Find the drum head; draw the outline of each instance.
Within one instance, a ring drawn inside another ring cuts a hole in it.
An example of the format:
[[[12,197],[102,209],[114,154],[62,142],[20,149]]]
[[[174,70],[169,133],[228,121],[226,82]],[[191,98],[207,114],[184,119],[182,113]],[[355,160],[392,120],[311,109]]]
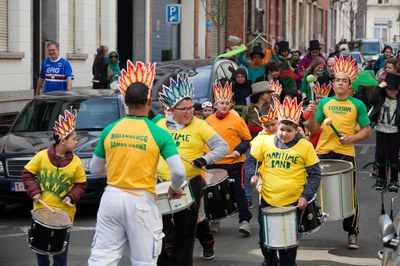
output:
[[[64,227],[70,225],[71,221],[71,218],[64,212],[60,210],[55,209],[55,213],[54,213],[47,209],[43,208],[35,210],[35,211],[33,215],[34,219],[46,225],[56,227]]]
[[[278,207],[274,207],[270,206],[263,209],[263,212],[269,214],[279,214],[289,212],[295,211],[294,210],[297,208],[293,206]]]
[[[219,183],[222,180],[228,176],[228,172],[226,170],[222,169],[211,169],[206,172],[206,181],[207,185]]]
[[[156,185],[155,189],[158,196],[163,195],[167,195],[168,193],[168,189],[172,183],[171,181],[167,181],[156,184]],[[185,180],[182,185],[181,187],[184,187],[187,183],[187,181]]]
[[[347,161],[342,160],[326,159],[321,159],[320,162],[321,174],[324,175],[330,175],[348,172],[352,170],[353,168],[353,164]]]

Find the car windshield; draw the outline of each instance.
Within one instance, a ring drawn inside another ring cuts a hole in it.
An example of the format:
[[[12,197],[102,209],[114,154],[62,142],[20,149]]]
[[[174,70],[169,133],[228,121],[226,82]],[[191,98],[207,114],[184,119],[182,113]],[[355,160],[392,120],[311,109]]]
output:
[[[72,98],[74,99],[64,101],[57,99],[35,99],[30,104],[18,118],[11,132],[24,132],[47,131],[53,131],[54,123],[58,118],[59,114],[63,114],[65,109],[70,110],[77,110],[77,115],[76,130],[102,130],[105,126],[118,119],[119,119],[119,112],[117,98],[93,98],[89,99],[81,98]]]
[[[380,51],[379,43],[377,42],[364,42],[362,45],[362,51],[361,51],[363,55],[375,55],[379,53]]]

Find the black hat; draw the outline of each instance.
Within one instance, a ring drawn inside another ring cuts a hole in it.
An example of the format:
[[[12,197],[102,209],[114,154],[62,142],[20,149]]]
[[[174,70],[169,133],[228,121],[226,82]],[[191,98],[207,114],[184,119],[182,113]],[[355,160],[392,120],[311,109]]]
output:
[[[258,54],[262,56],[263,59],[265,55],[265,53],[263,47],[262,47],[259,45],[255,46],[254,46],[250,54],[250,56],[251,58],[254,54]]]
[[[287,41],[280,41],[279,44],[279,51],[287,51],[291,50],[289,48],[289,42]]]
[[[308,50],[319,50],[321,49],[320,45],[319,40],[311,40],[310,43]]]
[[[387,87],[391,88],[392,89],[400,89],[400,76],[392,73],[387,73],[385,80],[386,84],[387,82]]]

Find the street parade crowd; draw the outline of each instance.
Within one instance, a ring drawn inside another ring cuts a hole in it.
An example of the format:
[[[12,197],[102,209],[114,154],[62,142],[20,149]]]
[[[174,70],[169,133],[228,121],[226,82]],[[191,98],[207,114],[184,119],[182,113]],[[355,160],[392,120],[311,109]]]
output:
[[[160,90],[159,97],[164,113],[151,120],[147,117],[152,103],[150,96],[157,68],[155,63],[127,62],[125,67],[117,61],[118,53],[112,50],[108,55],[108,74],[97,74],[93,89],[101,83],[111,88],[118,87],[128,108],[126,116],[110,124],[102,131],[90,165],[91,173],[107,173],[107,185],[100,202],[95,232],[88,261],[89,265],[117,265],[129,245],[131,265],[193,266],[193,251],[196,237],[200,242],[205,260],[215,259],[214,234],[218,233],[222,221],[238,213],[238,232],[248,237],[256,227],[250,209],[258,205],[259,246],[264,259],[262,265],[296,266],[296,258],[301,236],[317,231],[325,221],[342,220],[344,230],[347,234],[346,244],[349,249],[359,249],[359,209],[355,189],[357,179],[355,144],[369,137],[373,126],[376,131],[376,191],[398,192],[398,159],[400,144],[399,128],[400,124],[400,65],[391,48],[386,46],[379,58],[365,69],[359,69],[346,44],[337,45],[337,50],[326,58],[320,52],[321,48],[318,40],[310,41],[308,54],[301,57],[301,51],[290,51],[288,41],[282,41],[273,46],[265,40],[265,47],[251,42],[239,51],[234,48],[219,56],[239,61],[241,66],[233,71],[231,80],[215,80],[213,87],[213,98],[200,103],[194,102],[194,85],[186,75],[173,73]],[[27,192],[34,202],[33,210],[55,224],[66,221],[72,226],[77,203],[85,191],[86,179],[81,160],[73,154],[76,144],[75,122],[79,114],[76,110],[63,110],[54,126],[54,144],[39,153],[25,166],[22,175]],[[37,254],[38,265],[49,265],[51,256],[55,265],[67,265],[70,230],[62,232],[63,244],[51,251],[42,249],[43,243],[30,243],[31,247]],[[109,48],[101,47],[94,69],[107,69],[102,63]],[[53,195],[50,188],[55,185],[66,186],[66,195]],[[37,94],[46,83],[44,74],[37,87]],[[259,195],[259,203],[253,202],[254,189]],[[250,49],[249,58],[245,58],[244,49]],[[71,78],[67,84],[69,90],[72,82]],[[52,49],[59,48],[52,42]]]

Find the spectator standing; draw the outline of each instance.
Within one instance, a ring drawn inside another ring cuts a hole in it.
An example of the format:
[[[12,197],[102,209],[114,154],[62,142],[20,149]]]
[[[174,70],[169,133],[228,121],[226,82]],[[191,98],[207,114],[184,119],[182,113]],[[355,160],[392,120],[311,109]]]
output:
[[[245,69],[243,68],[238,68],[235,73],[235,81],[232,82],[233,97],[233,101],[235,102],[233,109],[240,112],[241,113],[243,109],[246,105],[246,98],[252,94],[251,83],[247,78],[247,73]]]
[[[335,77],[335,72],[334,68],[335,62],[335,58],[331,57],[329,57],[326,61],[326,67],[327,73],[317,78],[317,82],[322,86],[323,85],[327,86],[332,85]],[[330,91],[328,96],[324,96],[326,97],[330,97],[334,95],[334,91],[332,90],[328,90]]]
[[[385,63],[386,60],[392,57],[393,53],[393,51],[392,47],[387,45],[387,46],[384,47],[381,53],[382,53],[379,57],[377,61],[375,63],[374,68],[374,72],[377,73],[380,69],[384,67]]]
[[[93,63],[92,67],[93,81],[92,79],[93,86],[92,84],[93,89],[107,89],[108,85],[107,74],[107,69],[108,65],[107,63],[108,47],[104,45],[101,45],[97,50],[97,54]]]
[[[309,53],[306,55],[304,57],[300,62],[299,66],[297,70],[297,74],[303,77],[303,75],[307,68],[311,65],[313,60],[317,57],[321,57],[324,61],[325,60],[324,56],[320,53],[321,48],[318,40],[311,40],[310,43],[308,50],[309,50]]]
[[[261,45],[258,45],[254,46],[250,54],[250,62],[244,59],[243,54],[243,52],[239,53],[238,58],[239,62],[247,68],[248,76],[248,80],[252,81],[250,82],[255,82],[256,79],[261,76],[265,73],[266,66],[263,62],[263,60],[265,56],[265,52],[262,46]],[[250,42],[246,47],[250,47]]]
[[[305,75],[304,75],[301,89],[302,93],[302,98],[303,102],[306,98],[309,100],[313,100],[311,97],[311,89],[310,85],[307,80],[308,75],[313,75],[314,77],[314,85],[317,80],[321,75],[322,77],[325,66],[324,60],[318,57],[316,57],[313,61],[309,69],[308,68]]]
[[[108,61],[107,74],[109,83],[108,86],[109,89],[118,89],[118,79],[121,75],[121,69],[123,69],[123,64],[119,60],[119,56],[118,52],[114,51],[110,51],[108,54]]]
[[[74,75],[70,63],[66,59],[59,56],[59,44],[54,41],[50,41],[47,46],[49,57],[43,61],[41,70],[37,84],[36,88],[35,95],[39,95],[41,89],[44,85],[43,93],[47,93],[53,91],[68,91],[72,89],[72,80],[74,79]]]

